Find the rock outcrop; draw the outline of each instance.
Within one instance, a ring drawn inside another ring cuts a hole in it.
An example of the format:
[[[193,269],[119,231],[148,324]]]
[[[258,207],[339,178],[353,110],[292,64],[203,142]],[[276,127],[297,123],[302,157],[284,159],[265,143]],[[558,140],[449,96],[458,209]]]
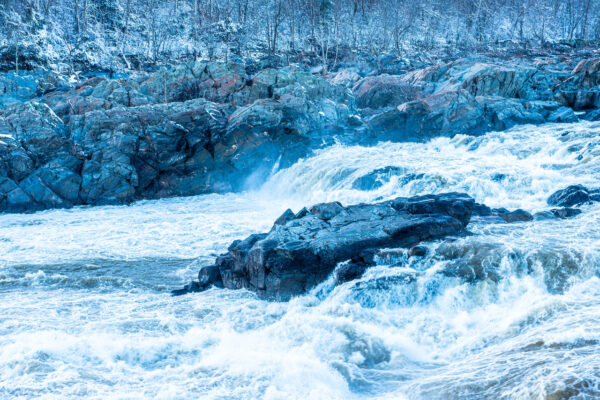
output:
[[[405,247],[409,248],[424,241],[465,234],[475,203],[473,199],[463,194],[449,193],[408,198],[402,198],[375,204],[362,204],[345,207],[338,202],[318,204],[297,213],[287,210],[275,223],[270,232],[252,235],[245,239],[233,242],[226,253],[217,258],[215,265],[202,268],[199,274],[199,280],[173,293],[178,294],[207,289],[211,284],[231,289],[249,289],[266,299],[285,300],[304,293],[326,279],[340,262],[350,260],[352,265],[345,273],[345,279],[358,275],[373,257],[368,255],[383,248]]]
[[[262,71],[254,77],[248,76],[239,64],[191,63],[154,73],[125,79],[90,78],[76,85],[53,90],[38,100],[14,104],[0,110],[0,156],[2,184],[0,188],[0,212],[30,211],[83,204],[124,204],[140,199],[191,195],[244,189],[248,177],[261,182],[275,165],[284,167],[307,155],[311,150],[333,140],[334,133],[343,129],[355,107],[348,89],[333,85],[324,79],[294,68]]]
[[[479,134],[492,130],[503,130],[518,124],[540,124],[546,122],[574,122],[579,120],[574,111],[598,108],[600,90],[597,85],[596,60],[582,60],[574,70],[569,70],[569,64],[542,59],[534,63],[522,60],[501,61],[480,57],[469,59],[462,59],[410,72],[400,77],[385,76],[365,78],[354,85],[354,93],[362,106],[372,108],[383,108],[379,113],[369,112],[365,114],[371,136],[384,140],[403,141],[407,140],[420,141],[436,136],[448,136],[458,133]],[[391,82],[388,86],[383,85],[385,81]]]
[[[581,185],[572,185],[564,189],[557,191],[550,196],[547,201],[549,206],[566,207],[578,206],[596,201],[600,201],[600,189],[589,189]]]
[[[598,60],[506,60],[475,57],[434,65],[404,73],[407,64],[389,74],[366,76],[368,71],[350,67],[326,76],[295,66],[258,70],[238,63],[192,62],[149,73],[133,73],[127,78],[111,79],[99,75],[73,83],[49,72],[23,76],[4,74],[0,78],[0,164],[0,211],[31,211],[84,204],[127,203],[140,199],[242,190],[265,180],[274,168],[285,168],[314,150],[338,142],[369,145],[381,141],[423,141],[433,137],[460,134],[477,135],[518,125],[578,121],[574,110],[587,110],[586,119],[598,119]],[[389,180],[397,171],[375,171],[355,183],[356,188],[369,191]]]
[[[368,120],[370,137],[374,140],[409,141],[423,141],[436,136],[447,136],[466,132],[476,135],[491,129],[485,117],[483,107],[477,102],[475,97],[463,90],[456,91],[446,91],[432,95],[422,99],[404,103],[392,110],[376,115]]]

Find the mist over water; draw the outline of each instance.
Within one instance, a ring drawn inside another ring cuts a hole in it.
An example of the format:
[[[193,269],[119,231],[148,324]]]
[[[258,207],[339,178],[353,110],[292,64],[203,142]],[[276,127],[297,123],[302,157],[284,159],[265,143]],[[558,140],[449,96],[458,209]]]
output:
[[[600,203],[582,207],[583,213],[572,219],[484,225],[474,221],[468,227],[474,235],[455,240],[428,243],[428,256],[410,260],[402,250],[383,258],[360,279],[335,287],[328,281],[288,303],[268,303],[245,291],[216,290],[180,297],[170,297],[168,291],[189,281],[233,240],[267,230],[283,211],[334,199],[346,204],[449,191],[465,192],[492,207],[522,208],[531,212],[547,209],[546,200],[551,193],[573,183],[600,188],[600,123],[584,123],[521,127],[480,137],[458,136],[421,143],[384,143],[371,147],[335,145],[274,174],[260,189],[245,193],[145,201],[128,206],[75,208],[22,215],[0,215],[0,398],[63,398],[350,399],[598,399],[600,393]],[[381,187],[365,192],[353,188],[353,182],[368,172],[393,165],[399,173],[382,178]],[[486,279],[467,282],[438,272],[456,265],[493,272]]]

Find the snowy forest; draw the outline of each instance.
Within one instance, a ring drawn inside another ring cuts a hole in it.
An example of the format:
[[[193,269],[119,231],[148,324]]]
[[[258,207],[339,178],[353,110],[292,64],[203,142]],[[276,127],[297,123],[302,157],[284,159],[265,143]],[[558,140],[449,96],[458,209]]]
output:
[[[66,72],[90,69],[113,71],[143,69],[158,65],[199,59],[232,61],[248,59],[263,60],[270,65],[285,65],[295,62],[305,62],[332,70],[343,60],[358,56],[373,57],[388,53],[400,57],[422,54],[486,51],[491,48],[536,49],[566,49],[596,44],[600,39],[600,0],[261,0],[2,0],[0,7],[0,59],[3,70],[42,68]]]

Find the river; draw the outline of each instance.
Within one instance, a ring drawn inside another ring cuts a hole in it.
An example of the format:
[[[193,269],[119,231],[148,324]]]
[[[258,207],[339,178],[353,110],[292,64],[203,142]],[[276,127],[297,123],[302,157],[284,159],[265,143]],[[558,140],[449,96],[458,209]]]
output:
[[[284,303],[262,301],[250,292],[213,289],[197,294],[171,298],[169,291],[188,282],[233,240],[266,230],[286,208],[299,209],[317,202],[339,200],[345,205],[404,196],[453,191],[465,192],[492,207],[521,208],[533,212],[547,209],[546,200],[551,193],[574,183],[600,188],[600,123],[524,126],[479,137],[436,138],[426,143],[384,143],[371,147],[335,145],[272,175],[265,184],[243,193],[143,201],[127,206],[88,207],[0,216],[0,398],[86,399],[189,399],[595,399],[600,398],[600,203],[582,206],[583,213],[574,218],[510,224],[469,224],[472,235],[454,240],[428,243],[428,256],[410,260],[401,250],[392,262],[383,260],[360,279],[335,287],[328,280],[308,294]],[[351,187],[355,179],[374,169],[397,165],[401,172],[373,191],[360,191]],[[435,273],[449,263],[495,271],[497,278],[468,282]]]

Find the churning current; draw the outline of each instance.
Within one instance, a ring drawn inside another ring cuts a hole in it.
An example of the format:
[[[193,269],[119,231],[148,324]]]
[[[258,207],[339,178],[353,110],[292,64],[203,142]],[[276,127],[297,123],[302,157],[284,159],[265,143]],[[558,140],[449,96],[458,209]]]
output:
[[[34,214],[0,216],[0,398],[241,399],[600,399],[600,202],[582,207],[583,213],[574,218],[509,224],[468,225],[473,235],[455,240],[428,243],[428,256],[417,260],[398,252],[393,267],[383,264],[369,270],[362,278],[336,287],[326,281],[308,294],[286,303],[264,302],[250,292],[213,289],[203,293],[171,298],[169,291],[188,282],[233,240],[266,230],[283,211],[334,199],[349,204],[412,195],[453,191],[465,192],[492,207],[520,208],[533,212],[547,209],[546,199],[552,192],[574,183],[600,188],[600,123],[525,126],[480,137],[458,136],[421,143],[383,143],[373,147],[335,145],[272,175],[265,184],[245,193],[143,201],[130,206],[90,207],[47,211]],[[449,262],[494,269],[498,278],[470,283],[435,273]],[[367,172],[387,166],[397,166],[401,172],[370,192],[353,189],[353,181]]]

